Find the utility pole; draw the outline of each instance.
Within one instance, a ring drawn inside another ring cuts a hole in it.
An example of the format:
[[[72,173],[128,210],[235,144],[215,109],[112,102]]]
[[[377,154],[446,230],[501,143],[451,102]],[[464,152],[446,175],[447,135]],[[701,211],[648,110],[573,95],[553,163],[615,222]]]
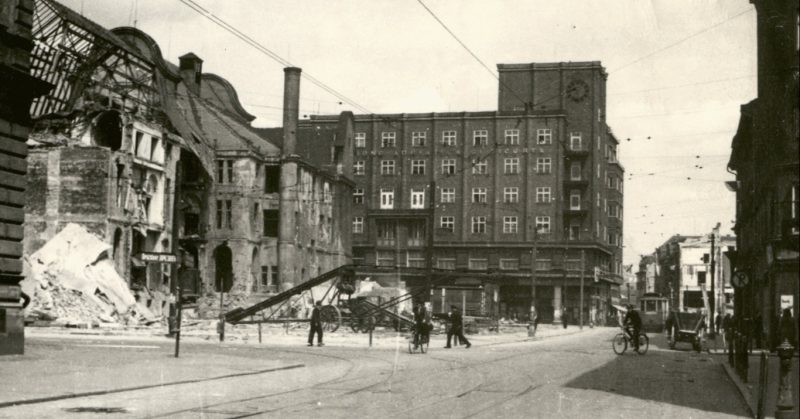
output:
[[[715,313],[716,309],[715,304],[716,297],[715,286],[715,270],[716,266],[715,253],[715,241],[720,227],[720,223],[718,223],[712,231],[711,239],[710,260],[710,276],[711,286],[710,295],[711,293],[709,316],[710,333],[713,337],[715,333]]]
[[[531,298],[529,319],[528,336],[533,338],[535,334],[535,321],[534,316],[539,314],[536,311],[535,302],[536,292],[535,294],[536,280],[536,270],[537,248],[537,229],[534,223],[533,241],[531,253],[531,264],[530,268],[531,272],[531,291],[530,296]]]
[[[580,320],[579,327],[582,331],[584,319],[584,281],[585,259],[585,250],[581,250],[581,259],[580,282]]]
[[[435,198],[436,182],[432,180],[429,184],[429,211],[427,224],[428,224],[427,234],[426,259],[426,271],[427,277],[425,297],[423,297],[423,302],[431,302],[431,311],[432,309],[432,287],[433,265],[433,258],[435,215]]]

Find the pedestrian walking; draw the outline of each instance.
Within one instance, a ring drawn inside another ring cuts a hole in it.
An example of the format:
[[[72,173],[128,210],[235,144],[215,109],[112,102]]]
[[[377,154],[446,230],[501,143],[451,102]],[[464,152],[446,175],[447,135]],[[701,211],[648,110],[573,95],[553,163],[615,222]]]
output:
[[[732,365],[733,361],[732,352],[730,347],[732,342],[733,332],[733,318],[730,313],[726,313],[723,319],[723,342],[724,350],[729,353],[729,361]]]
[[[323,333],[321,319],[321,311],[322,301],[317,301],[312,311],[311,316],[310,327],[308,341],[308,346],[314,346],[313,343],[315,332],[317,336],[317,346],[324,346],[323,339]]]
[[[563,328],[566,329],[567,329],[568,323],[568,311],[566,310],[565,309],[562,315],[562,320]]]
[[[455,336],[460,342],[462,344],[466,345],[466,348],[470,348],[471,344],[467,338],[463,334],[463,318],[461,313],[457,306],[453,305],[452,304],[449,316],[451,322],[451,326],[448,332],[447,337],[447,344],[444,348],[451,348],[451,339]]]
[[[780,334],[779,343],[781,344],[785,341],[794,347],[798,346],[797,345],[795,340],[796,338],[796,330],[795,323],[790,308],[784,308],[780,320]]]

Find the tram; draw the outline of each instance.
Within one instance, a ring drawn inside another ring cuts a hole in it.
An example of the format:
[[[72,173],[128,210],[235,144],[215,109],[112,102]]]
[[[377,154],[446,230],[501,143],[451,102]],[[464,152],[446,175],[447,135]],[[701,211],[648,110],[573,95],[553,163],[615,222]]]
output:
[[[639,299],[640,309],[640,314],[642,321],[642,326],[645,331],[652,332],[656,332],[660,333],[664,331],[665,324],[669,314],[669,299],[656,293],[646,293]]]

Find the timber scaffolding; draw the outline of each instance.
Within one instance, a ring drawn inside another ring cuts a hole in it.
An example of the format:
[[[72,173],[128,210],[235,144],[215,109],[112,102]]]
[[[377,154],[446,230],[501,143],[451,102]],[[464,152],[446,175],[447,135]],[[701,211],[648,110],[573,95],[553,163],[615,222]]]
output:
[[[505,275],[482,273],[471,271],[436,269],[432,272],[425,268],[393,267],[390,271],[402,274],[414,274],[422,276],[430,275],[427,285],[392,298],[380,304],[369,304],[369,308],[366,312],[361,313],[361,317],[368,317],[381,314],[393,319],[408,323],[410,320],[393,312],[390,308],[396,305],[428,292],[433,288],[443,286],[447,282],[457,277],[468,277],[488,279],[503,279]],[[348,277],[352,278],[357,268],[376,268],[373,266],[355,265],[350,264],[341,266],[246,308],[235,308],[224,315],[225,321],[234,324],[242,322],[246,318],[254,315],[277,304],[285,303],[291,297],[302,293],[331,280],[340,281],[344,278]]]

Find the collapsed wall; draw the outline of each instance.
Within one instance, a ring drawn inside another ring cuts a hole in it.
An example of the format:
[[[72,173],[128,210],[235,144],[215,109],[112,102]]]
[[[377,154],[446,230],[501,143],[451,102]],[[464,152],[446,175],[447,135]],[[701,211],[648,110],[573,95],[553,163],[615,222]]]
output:
[[[21,284],[24,292],[31,297],[31,304],[25,309],[26,316],[47,320],[57,320],[67,324],[72,323],[84,324],[89,323],[149,324],[159,321],[147,308],[138,303],[129,289],[126,281],[117,273],[109,256],[110,246],[93,235],[77,224],[70,223],[36,252],[26,259],[29,274]]]

